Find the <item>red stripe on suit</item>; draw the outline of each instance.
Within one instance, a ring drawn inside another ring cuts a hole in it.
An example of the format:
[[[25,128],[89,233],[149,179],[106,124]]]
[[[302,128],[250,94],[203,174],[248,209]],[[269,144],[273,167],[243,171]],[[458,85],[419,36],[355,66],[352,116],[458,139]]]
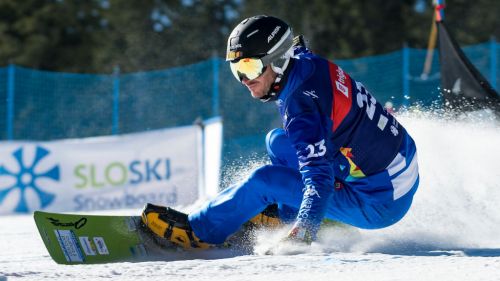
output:
[[[339,67],[333,63],[329,62],[329,69],[333,92],[331,116],[330,117],[333,122],[332,130],[335,131],[348,114],[351,108],[352,102],[352,93],[351,78]]]

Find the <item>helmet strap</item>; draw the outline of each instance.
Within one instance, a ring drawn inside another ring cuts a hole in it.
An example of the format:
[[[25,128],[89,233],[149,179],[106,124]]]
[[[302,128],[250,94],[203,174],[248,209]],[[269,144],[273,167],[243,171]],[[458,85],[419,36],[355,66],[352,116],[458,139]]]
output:
[[[278,74],[275,81],[272,83],[267,94],[259,98],[262,102],[264,102],[273,101],[277,99],[279,91],[281,90],[281,83],[280,83],[283,76],[282,74]]]

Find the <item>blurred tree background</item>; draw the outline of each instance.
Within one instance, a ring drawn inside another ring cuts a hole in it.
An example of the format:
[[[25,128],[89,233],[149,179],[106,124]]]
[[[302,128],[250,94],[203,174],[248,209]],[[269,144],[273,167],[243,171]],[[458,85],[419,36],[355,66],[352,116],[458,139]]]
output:
[[[278,1],[256,0],[151,0],[132,1],[120,0],[0,0],[0,67],[10,63],[33,68],[56,71],[84,73],[111,73],[118,64],[123,72],[160,69],[194,63],[215,56],[224,57],[227,37],[234,26],[245,17],[258,14],[265,14],[278,16],[291,24],[296,34],[301,33],[305,35],[315,52],[329,58],[350,58],[385,53],[400,49],[405,41],[411,48],[426,48],[433,11],[431,0],[404,0],[394,1],[372,0],[300,0]],[[500,2],[496,0],[447,0],[445,15],[454,36],[461,45],[474,44],[490,40],[491,36],[500,37]]]

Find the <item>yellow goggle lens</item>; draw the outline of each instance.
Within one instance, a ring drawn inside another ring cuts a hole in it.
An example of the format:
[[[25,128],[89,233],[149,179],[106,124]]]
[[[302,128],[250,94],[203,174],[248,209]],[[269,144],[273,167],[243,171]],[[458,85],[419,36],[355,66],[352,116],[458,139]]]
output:
[[[240,82],[245,78],[249,80],[255,79],[261,75],[265,69],[263,64],[261,60],[256,58],[243,58],[236,62],[231,62],[230,67],[233,74]]]

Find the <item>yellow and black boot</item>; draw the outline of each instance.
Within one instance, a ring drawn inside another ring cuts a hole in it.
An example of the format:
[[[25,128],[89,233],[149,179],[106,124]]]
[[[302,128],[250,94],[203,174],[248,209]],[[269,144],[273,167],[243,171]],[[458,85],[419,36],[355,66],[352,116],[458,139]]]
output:
[[[210,244],[200,241],[200,239],[196,237],[189,224],[187,214],[180,212],[168,207],[160,206],[148,203],[144,208],[142,215],[142,221],[146,227],[158,236],[165,239],[186,249],[206,249],[210,247]]]
[[[251,223],[253,227],[259,228],[263,227],[270,228],[275,228],[281,226],[282,224],[281,220],[279,219],[278,212],[278,206],[277,204],[273,204],[268,206],[267,205],[266,209],[251,219],[250,219],[248,223]]]
[[[226,240],[225,245],[238,249],[245,252],[252,253],[256,237],[255,235],[255,231],[264,228],[276,228],[282,226],[283,224],[278,216],[278,208],[277,204],[273,204],[266,207],[266,209],[243,224],[241,228]]]

